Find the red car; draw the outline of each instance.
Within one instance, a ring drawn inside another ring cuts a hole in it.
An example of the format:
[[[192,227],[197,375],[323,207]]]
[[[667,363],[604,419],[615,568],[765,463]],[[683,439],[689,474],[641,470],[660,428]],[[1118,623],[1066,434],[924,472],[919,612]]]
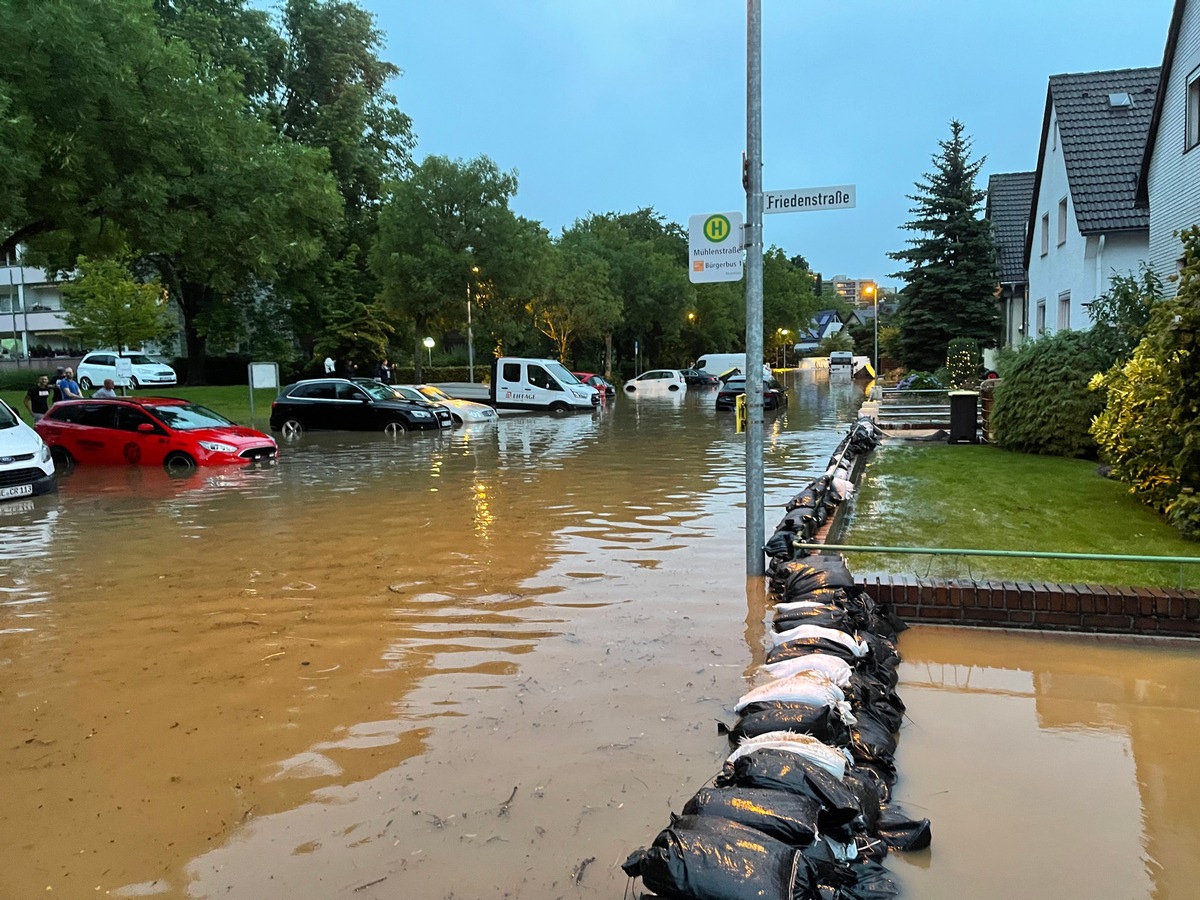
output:
[[[239,465],[275,465],[278,451],[276,441],[266,434],[236,424],[209,409],[183,399],[152,397],[60,401],[34,426],[49,447],[59,473],[70,470],[75,464],[161,465],[174,474],[188,472],[199,466]]]
[[[583,372],[571,372],[584,384],[595,388],[602,397],[615,395],[615,387],[598,374]]]

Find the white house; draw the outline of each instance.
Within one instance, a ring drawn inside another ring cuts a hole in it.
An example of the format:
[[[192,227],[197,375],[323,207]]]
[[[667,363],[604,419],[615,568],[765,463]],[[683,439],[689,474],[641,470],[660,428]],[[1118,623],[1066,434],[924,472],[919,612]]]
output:
[[[1138,185],[1138,204],[1149,211],[1149,264],[1163,282],[1167,296],[1173,295],[1176,286],[1166,279],[1178,271],[1182,263],[1182,246],[1174,232],[1200,223],[1200,0],[1176,0],[1161,68],[1161,80],[1153,110]]]
[[[1030,172],[992,174],[989,178],[985,216],[991,222],[997,253],[998,280],[1000,285],[999,300],[1002,318],[1002,332],[1000,346],[1019,346],[1028,332],[1027,279],[1024,258],[1025,239],[1032,201],[1035,173]]]
[[[1086,306],[1108,290],[1113,273],[1135,272],[1149,254],[1149,213],[1135,204],[1138,177],[1157,94],[1160,70],[1156,67],[1050,76],[1024,256],[1028,279],[1027,321],[1034,334],[1091,327]]]

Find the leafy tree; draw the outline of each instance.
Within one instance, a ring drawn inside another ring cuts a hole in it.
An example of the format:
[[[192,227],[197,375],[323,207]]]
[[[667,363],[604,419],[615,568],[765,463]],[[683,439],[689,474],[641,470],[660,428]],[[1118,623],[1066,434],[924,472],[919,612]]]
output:
[[[378,235],[370,254],[370,267],[380,282],[385,306],[414,323],[413,361],[420,378],[422,348],[420,343],[434,323],[446,327],[465,322],[467,284],[475,279],[473,269],[479,267],[492,296],[505,297],[527,285],[527,265],[514,257],[514,248],[530,248],[534,258],[540,258],[539,240],[549,242],[543,231],[531,228],[512,213],[507,204],[518,188],[515,174],[502,172],[485,156],[466,163],[430,155],[416,168],[411,177],[396,184],[380,215]]]
[[[833,352],[853,352],[855,348],[853,337],[844,328],[823,337],[819,344],[815,355],[819,357],[826,357]]]
[[[1139,274],[1114,274],[1108,291],[1093,301],[1087,310],[1095,328],[1106,329],[1112,333],[1120,360],[1127,358],[1141,339],[1153,308],[1162,299],[1163,289],[1161,280],[1144,261],[1140,266]]]
[[[1096,443],[1089,433],[1090,422],[1103,410],[1103,399],[1087,387],[1094,374],[1108,370],[1115,358],[1110,343],[1091,333],[1066,330],[1043,336],[1022,345],[1004,364],[1001,381],[995,388],[991,424],[999,447],[1015,451],[1072,457],[1095,457]]]
[[[996,345],[1000,332],[1000,312],[994,297],[996,281],[996,256],[989,223],[980,214],[985,193],[976,187],[976,180],[986,157],[970,160],[971,141],[963,135],[964,127],[957,119],[950,124],[951,139],[938,142],[942,152],[933,157],[934,170],[917,182],[911,212],[916,217],[902,227],[919,235],[906,241],[908,248],[888,255],[910,267],[894,275],[908,284],[900,298],[898,321],[901,332],[902,361],[909,367],[934,367],[945,359],[948,342],[955,337],[975,338],[983,348]]]
[[[1183,231],[1184,266],[1179,275],[1176,297],[1154,304],[1143,336],[1129,360],[1093,380],[1092,387],[1107,400],[1104,408],[1090,429],[1115,476],[1129,483],[1131,492],[1160,512],[1187,537],[1200,538],[1200,345],[1200,226]]]
[[[552,270],[546,291],[531,301],[528,309],[534,315],[535,327],[554,342],[559,360],[567,363],[570,345],[576,338],[601,337],[609,333],[621,315],[621,301],[611,292],[609,268],[601,256],[589,252],[585,242],[564,237],[553,254]]]
[[[173,332],[173,324],[167,314],[161,285],[155,281],[139,282],[131,276],[127,259],[90,259],[81,255],[76,262],[77,277],[61,286],[66,322],[77,331],[77,340],[87,346],[102,348],[113,348],[119,353],[128,348],[139,347],[148,342],[167,340]]]

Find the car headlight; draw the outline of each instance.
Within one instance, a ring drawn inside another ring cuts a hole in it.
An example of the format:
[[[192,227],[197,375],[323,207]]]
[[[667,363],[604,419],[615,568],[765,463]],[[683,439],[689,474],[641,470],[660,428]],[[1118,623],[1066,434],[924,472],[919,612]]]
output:
[[[201,447],[212,452],[225,453],[232,453],[236,452],[236,447],[232,445],[220,442],[212,441],[202,441],[198,442]]]
[[[51,451],[49,445],[43,443],[41,447],[41,462],[45,463],[50,461],[52,457]]]
[[[412,415],[416,418],[431,418],[432,414],[426,411],[422,410],[413,410]]]
[[[572,393],[577,399],[584,400],[590,395],[579,391],[572,390]]]

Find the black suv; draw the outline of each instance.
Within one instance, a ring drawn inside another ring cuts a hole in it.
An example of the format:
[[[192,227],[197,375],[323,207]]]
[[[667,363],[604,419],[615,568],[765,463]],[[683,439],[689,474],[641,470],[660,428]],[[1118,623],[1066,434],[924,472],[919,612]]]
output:
[[[439,404],[398,398],[388,386],[371,382],[354,382],[344,379],[306,379],[284,387],[272,404],[270,427],[286,438],[295,438],[307,430],[350,430],[379,431],[396,434],[411,430],[436,430],[453,425],[450,412]]]
[[[735,409],[737,396],[746,393],[746,380],[744,376],[738,375],[729,378],[717,394],[715,406],[717,410],[728,409]],[[787,387],[773,378],[763,379],[763,408],[767,410],[784,408],[787,404]]]

